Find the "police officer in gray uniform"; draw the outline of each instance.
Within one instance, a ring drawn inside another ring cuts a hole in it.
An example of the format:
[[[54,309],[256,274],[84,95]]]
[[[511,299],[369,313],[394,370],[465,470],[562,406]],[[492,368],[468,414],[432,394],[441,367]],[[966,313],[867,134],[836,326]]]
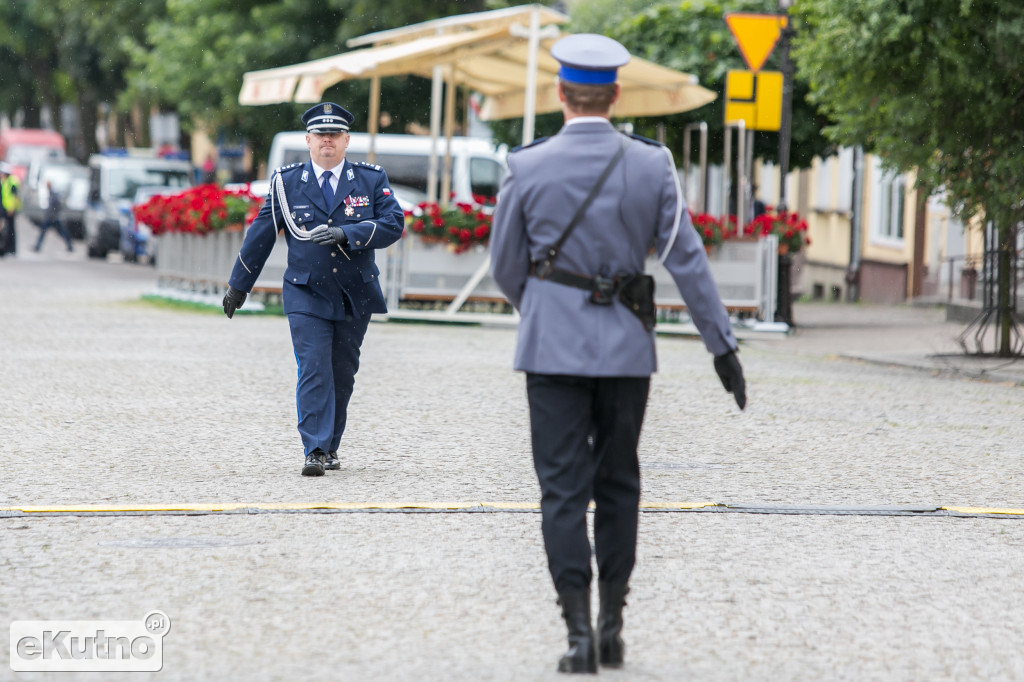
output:
[[[542,531],[550,569],[568,631],[569,648],[557,666],[562,672],[596,672],[598,663],[614,667],[623,664],[622,611],[635,558],[640,484],[637,448],[652,373],[656,370],[652,279],[643,276],[645,260],[652,245],[677,284],[724,385],[742,409],[745,403],[745,384],[728,315],[715,286],[701,241],[690,223],[670,151],[659,143],[618,133],[609,121],[611,107],[618,98],[617,68],[629,62],[628,50],[605,36],[583,34],[564,37],[550,51],[560,65],[558,90],[566,123],[557,135],[512,152],[496,208],[490,245],[493,277],[521,317],[513,367],[526,373],[534,463],[542,493]],[[594,530],[600,607],[595,635],[590,614],[591,554],[586,517],[589,502],[595,502]]]
[[[322,476],[326,470],[341,469],[337,453],[344,430],[362,343],[371,314],[387,312],[374,257],[375,250],[385,248],[400,238],[404,227],[404,215],[391,190],[386,173],[380,166],[345,160],[353,114],[336,104],[326,101],[307,110],[302,116],[311,160],[278,168],[273,174],[267,200],[248,229],[230,277],[222,308],[230,319],[246,299],[273,248],[279,230],[284,230],[288,253],[282,296],[298,368],[297,399],[298,427],[304,448],[303,476]]]

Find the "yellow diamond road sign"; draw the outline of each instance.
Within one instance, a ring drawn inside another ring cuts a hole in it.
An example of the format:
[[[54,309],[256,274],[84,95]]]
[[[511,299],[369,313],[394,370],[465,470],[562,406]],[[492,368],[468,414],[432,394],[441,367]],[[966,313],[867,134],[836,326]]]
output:
[[[781,34],[781,30],[787,25],[788,18],[784,15],[734,13],[725,15],[725,20],[736,41],[749,68],[755,72],[759,71],[773,50]]]
[[[781,123],[783,79],[782,73],[768,71],[756,73],[736,70],[727,72],[725,99],[725,112],[724,121],[726,125],[737,123],[743,120],[747,129],[766,131],[779,131]]]

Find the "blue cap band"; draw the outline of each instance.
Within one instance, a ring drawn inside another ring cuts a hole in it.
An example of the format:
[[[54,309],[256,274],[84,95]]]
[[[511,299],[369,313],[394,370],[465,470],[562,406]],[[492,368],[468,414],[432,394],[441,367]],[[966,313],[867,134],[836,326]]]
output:
[[[561,65],[558,75],[561,80],[574,83],[601,85],[614,83],[617,75],[617,69],[605,70],[600,70],[578,69]]]

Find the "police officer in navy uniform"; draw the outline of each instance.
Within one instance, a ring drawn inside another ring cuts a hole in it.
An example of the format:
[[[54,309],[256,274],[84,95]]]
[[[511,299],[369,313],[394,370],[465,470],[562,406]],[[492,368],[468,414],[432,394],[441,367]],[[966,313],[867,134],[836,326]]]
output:
[[[307,110],[302,116],[311,160],[278,168],[273,174],[267,200],[249,227],[234,266],[222,304],[229,319],[245,301],[272,250],[279,230],[284,230],[288,254],[282,294],[298,368],[296,399],[298,422],[305,457],[301,472],[305,476],[323,476],[325,471],[341,469],[337,453],[346,425],[347,410],[359,364],[360,348],[372,313],[387,313],[373,253],[400,239],[404,226],[404,214],[390,188],[387,175],[379,165],[345,160],[353,114],[336,104],[325,101]]]
[[[541,489],[542,533],[551,573],[568,631],[569,648],[558,663],[562,672],[596,672],[598,664],[615,667],[623,664],[622,611],[635,558],[640,487],[637,448],[652,374],[656,369],[652,281],[641,276],[652,244],[681,293],[727,391],[732,392],[741,410],[745,403],[745,383],[729,318],[713,281],[703,246],[689,219],[670,151],[659,143],[618,133],[609,121],[611,107],[618,98],[617,68],[628,63],[629,53],[621,44],[605,36],[582,34],[564,37],[550,51],[560,65],[558,91],[566,124],[556,135],[510,153],[495,212],[490,247],[493,278],[520,314],[514,369],[525,372],[534,462]],[[589,502],[595,502],[594,531],[600,609],[594,634],[590,608],[592,568],[586,517]],[[575,229],[559,248],[555,248],[576,212],[610,168]]]

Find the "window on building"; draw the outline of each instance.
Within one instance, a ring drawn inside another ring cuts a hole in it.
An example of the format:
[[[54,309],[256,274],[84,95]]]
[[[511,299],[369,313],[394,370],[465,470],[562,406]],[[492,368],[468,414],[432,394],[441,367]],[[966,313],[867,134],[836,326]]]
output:
[[[832,170],[836,160],[834,156],[830,156],[826,158],[819,159],[816,175],[815,209],[819,211],[828,211],[834,208],[831,201],[832,177]]]
[[[839,181],[838,190],[838,199],[836,209],[841,212],[846,213],[852,211],[852,198],[854,171],[854,157],[853,148],[843,147],[839,149],[838,159]]]
[[[904,223],[906,184],[905,176],[882,170],[880,159],[874,158],[873,163],[872,220],[871,233],[877,241],[902,242],[904,238]]]

